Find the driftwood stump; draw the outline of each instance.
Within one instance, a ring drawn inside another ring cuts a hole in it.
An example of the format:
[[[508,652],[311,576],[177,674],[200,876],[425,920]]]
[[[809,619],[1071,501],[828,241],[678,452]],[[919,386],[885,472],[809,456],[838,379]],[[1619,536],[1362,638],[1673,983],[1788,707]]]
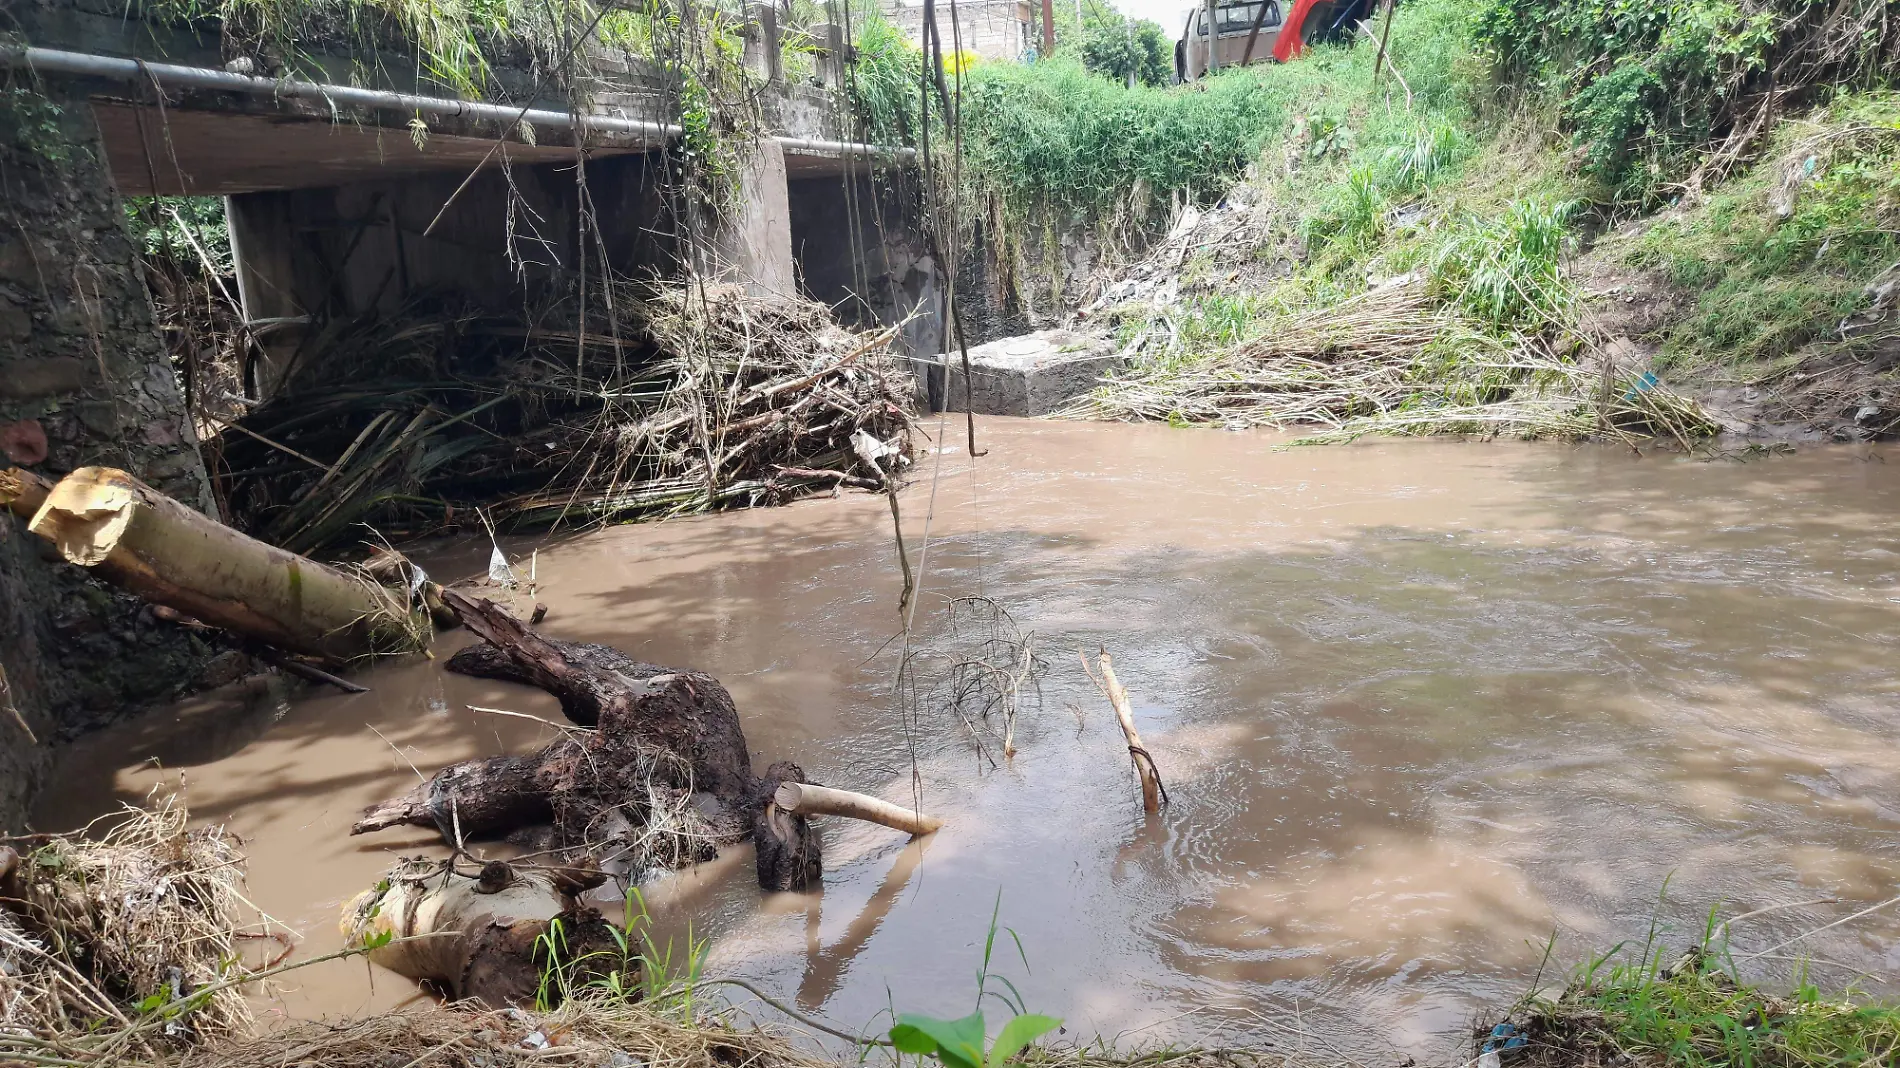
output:
[[[368,808],[351,830],[355,835],[400,825],[434,827],[450,843],[542,827],[551,828],[554,849],[595,858],[608,872],[637,874],[648,868],[676,868],[712,857],[719,845],[752,837],[760,844],[760,885],[772,890],[805,888],[821,870],[818,839],[802,815],[768,816],[774,791],[783,782],[804,780],[796,765],[776,764],[764,779],[755,778],[736,709],[728,691],[713,676],[643,663],[609,647],[541,637],[493,603],[445,589],[444,602],[481,641],[455,654],[446,667],[459,673],[532,685],[556,696],[569,720],[592,730],[574,730],[536,753],[465,761],[449,766],[408,793]]]

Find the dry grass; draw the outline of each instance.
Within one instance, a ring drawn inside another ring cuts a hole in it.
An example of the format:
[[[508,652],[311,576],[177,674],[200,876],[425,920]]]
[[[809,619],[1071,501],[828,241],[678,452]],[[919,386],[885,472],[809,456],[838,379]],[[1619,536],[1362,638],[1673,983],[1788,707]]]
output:
[[[242,1034],[252,1022],[248,1004],[233,983],[242,928],[242,858],[235,839],[218,826],[189,831],[183,805],[163,799],[149,809],[129,809],[96,838],[83,833],[13,840],[19,857],[14,873],[0,883],[0,1061],[36,1062],[161,1054],[185,1043]]]
[[[675,1006],[656,1008],[615,998],[582,996],[551,1012],[492,1011],[470,1006],[428,1006],[332,1023],[304,1022],[265,1034],[191,1050],[161,1063],[179,1068],[215,1065],[219,1068],[397,1068],[425,1064],[435,1068],[502,1068],[521,1064],[667,1068],[835,1068],[835,1064],[801,1051],[785,1036],[702,1016],[688,1017]]]
[[[1693,402],[1621,368],[1588,365],[1558,354],[1540,336],[1483,329],[1459,312],[1435,301],[1422,281],[1372,290],[1327,307],[1298,311],[1263,324],[1251,339],[1216,352],[1143,362],[1060,413],[1070,417],[1254,426],[1316,426],[1324,428],[1303,442],[1348,441],[1366,434],[1466,434],[1531,438],[1575,438],[1598,432],[1624,438],[1639,433],[1665,434],[1684,440],[1710,432],[1712,423]]]

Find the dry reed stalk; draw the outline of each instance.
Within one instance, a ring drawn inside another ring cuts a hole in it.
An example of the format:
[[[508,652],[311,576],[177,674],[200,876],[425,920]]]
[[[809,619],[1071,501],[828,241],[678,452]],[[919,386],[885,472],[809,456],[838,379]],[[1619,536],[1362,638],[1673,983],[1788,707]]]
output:
[[[133,1057],[160,1055],[181,1045],[246,1033],[252,1021],[248,1003],[237,985],[221,985],[240,973],[238,941],[243,935],[242,856],[233,837],[220,826],[190,830],[183,804],[166,797],[147,809],[128,809],[95,838],[85,832],[16,840],[21,855],[0,902],[0,1060],[95,1059],[107,1053]]]
[[[1111,655],[1100,649],[1098,656],[1099,677],[1089,667],[1084,655],[1083,666],[1110,702],[1114,710],[1141,785],[1144,810],[1152,815],[1169,799],[1153,758],[1141,740],[1134,723],[1128,695],[1114,673]]]

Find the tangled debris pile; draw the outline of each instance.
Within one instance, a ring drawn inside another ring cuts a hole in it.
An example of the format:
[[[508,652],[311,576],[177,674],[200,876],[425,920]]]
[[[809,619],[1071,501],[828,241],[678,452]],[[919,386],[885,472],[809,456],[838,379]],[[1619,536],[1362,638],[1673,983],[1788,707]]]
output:
[[[236,525],[274,544],[303,553],[343,539],[354,524],[371,523],[393,536],[442,529],[481,506],[499,523],[542,526],[636,515],[668,515],[779,501],[842,481],[881,482],[881,471],[853,473],[852,436],[861,432],[907,456],[911,380],[888,350],[894,331],[862,336],[841,328],[817,302],[751,294],[739,286],[696,284],[663,287],[643,300],[620,293],[615,320],[567,330],[467,313],[430,313],[418,305],[391,316],[331,323],[306,339],[279,392],[225,433],[219,488]]]
[[[243,860],[234,837],[217,826],[188,831],[185,807],[167,799],[148,809],[129,809],[97,839],[83,833],[15,839],[0,848],[0,1063],[63,1064],[111,1055],[135,1058],[158,1056],[185,1045],[242,1034],[251,1026],[250,1008],[236,983]]]
[[[1459,433],[1532,437],[1661,434],[1684,440],[1711,432],[1712,424],[1694,403],[1629,370],[1607,363],[1594,367],[1560,354],[1535,333],[1506,336],[1472,328],[1457,311],[1437,306],[1423,280],[1412,278],[1371,290],[1332,306],[1294,311],[1267,322],[1253,338],[1202,356],[1141,362],[1062,413],[1074,417],[1164,420],[1244,426],[1303,424],[1327,428],[1303,441],[1345,441],[1367,434]]]

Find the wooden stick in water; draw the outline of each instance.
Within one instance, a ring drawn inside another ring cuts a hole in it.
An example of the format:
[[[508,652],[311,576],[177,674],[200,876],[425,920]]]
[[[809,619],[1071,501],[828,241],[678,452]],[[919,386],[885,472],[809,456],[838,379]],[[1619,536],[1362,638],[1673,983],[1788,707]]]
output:
[[[1127,693],[1114,674],[1111,655],[1102,649],[1099,657],[1103,688],[1113,707],[1127,743],[1128,749],[1140,779],[1144,809],[1147,813],[1156,813],[1166,800],[1166,792],[1152,757],[1143,745],[1134,724]]]
[[[788,781],[780,784],[772,799],[780,809],[808,816],[819,815],[836,815],[873,822],[915,836],[932,833],[942,826],[942,819],[924,815],[868,795],[809,784]]]

